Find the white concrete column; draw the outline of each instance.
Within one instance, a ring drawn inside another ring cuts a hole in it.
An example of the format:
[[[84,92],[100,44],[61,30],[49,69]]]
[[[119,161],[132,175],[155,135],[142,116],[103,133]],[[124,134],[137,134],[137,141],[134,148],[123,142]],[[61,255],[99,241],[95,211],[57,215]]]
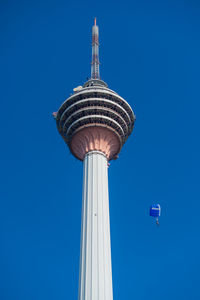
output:
[[[83,171],[83,185],[82,208],[81,242],[79,280],[79,300],[113,300],[112,281],[111,256],[110,235],[109,207],[107,160],[105,155],[98,151],[90,151],[85,157]]]

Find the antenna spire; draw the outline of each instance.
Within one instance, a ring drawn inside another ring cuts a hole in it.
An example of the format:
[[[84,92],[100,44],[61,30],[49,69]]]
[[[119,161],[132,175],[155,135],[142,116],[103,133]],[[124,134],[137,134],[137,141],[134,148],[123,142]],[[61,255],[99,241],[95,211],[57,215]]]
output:
[[[92,28],[92,55],[91,72],[91,78],[94,79],[100,79],[99,64],[99,30],[98,26],[96,24],[96,17],[94,20],[94,24]]]

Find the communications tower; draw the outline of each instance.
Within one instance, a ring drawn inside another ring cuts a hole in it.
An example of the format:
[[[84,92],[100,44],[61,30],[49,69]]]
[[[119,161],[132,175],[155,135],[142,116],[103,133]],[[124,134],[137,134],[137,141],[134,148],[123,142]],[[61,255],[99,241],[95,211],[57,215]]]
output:
[[[79,300],[113,300],[111,260],[110,231],[109,208],[108,183],[108,161],[116,159],[123,145],[131,133],[134,125],[135,117],[130,105],[120,96],[115,92],[108,88],[107,84],[100,79],[99,66],[99,30],[95,20],[92,29],[92,51],[91,78],[82,86],[76,88],[71,96],[65,100],[55,115],[58,130],[74,156],[83,162],[83,183],[82,206],[81,241],[79,278]]]

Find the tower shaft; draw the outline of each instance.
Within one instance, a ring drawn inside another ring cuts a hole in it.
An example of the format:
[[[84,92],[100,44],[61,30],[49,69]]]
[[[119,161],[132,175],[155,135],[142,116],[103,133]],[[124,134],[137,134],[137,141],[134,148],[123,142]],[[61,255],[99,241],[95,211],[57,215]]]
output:
[[[83,171],[83,185],[82,208],[81,242],[79,284],[79,300],[113,300],[112,281],[111,258],[110,233],[109,207],[108,186],[107,158],[102,152],[96,151],[90,151],[85,157]]]
[[[96,24],[96,17],[94,23],[94,24],[92,28],[92,55],[91,72],[91,78],[94,79],[100,79],[99,64],[99,29],[97,25]]]

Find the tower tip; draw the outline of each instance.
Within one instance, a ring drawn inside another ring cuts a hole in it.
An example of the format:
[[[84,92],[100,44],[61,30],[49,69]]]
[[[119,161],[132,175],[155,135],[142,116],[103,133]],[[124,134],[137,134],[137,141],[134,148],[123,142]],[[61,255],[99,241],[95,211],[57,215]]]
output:
[[[100,79],[99,70],[99,33],[98,26],[96,24],[96,16],[94,19],[94,25],[92,27],[92,55],[91,72],[91,78],[96,79]]]

